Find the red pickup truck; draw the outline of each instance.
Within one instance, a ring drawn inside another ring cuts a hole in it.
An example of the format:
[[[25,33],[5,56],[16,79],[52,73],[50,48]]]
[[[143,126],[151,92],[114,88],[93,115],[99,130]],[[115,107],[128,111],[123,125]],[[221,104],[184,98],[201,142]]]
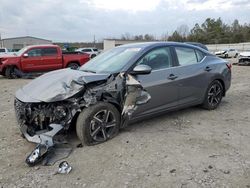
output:
[[[20,74],[31,73],[39,73],[69,67],[75,69],[87,62],[90,58],[89,54],[81,53],[63,53],[60,47],[56,45],[31,45],[33,46],[28,46],[13,54],[8,54],[0,56],[0,74],[9,78],[17,78]]]

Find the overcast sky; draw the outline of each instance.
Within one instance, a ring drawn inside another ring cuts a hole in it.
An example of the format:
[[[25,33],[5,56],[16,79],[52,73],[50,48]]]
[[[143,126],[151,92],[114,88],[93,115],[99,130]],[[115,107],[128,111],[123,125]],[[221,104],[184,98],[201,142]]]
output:
[[[187,24],[191,28],[197,23],[202,23],[208,17],[216,18],[221,17],[225,23],[232,23],[234,19],[238,19],[242,23],[250,23],[250,0],[158,0],[70,0],[0,0],[0,32],[3,38],[29,35],[57,41],[93,41],[94,34],[97,40],[102,40],[103,38],[118,37],[125,33],[131,33],[132,35],[148,33],[158,37],[165,33],[171,34],[177,27],[183,24]]]

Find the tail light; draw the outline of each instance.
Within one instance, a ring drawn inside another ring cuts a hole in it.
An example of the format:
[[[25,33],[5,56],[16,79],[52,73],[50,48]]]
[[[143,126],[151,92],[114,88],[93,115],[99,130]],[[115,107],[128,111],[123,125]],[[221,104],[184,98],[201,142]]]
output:
[[[230,71],[232,67],[232,64],[230,63],[226,63],[226,67],[227,66]]]

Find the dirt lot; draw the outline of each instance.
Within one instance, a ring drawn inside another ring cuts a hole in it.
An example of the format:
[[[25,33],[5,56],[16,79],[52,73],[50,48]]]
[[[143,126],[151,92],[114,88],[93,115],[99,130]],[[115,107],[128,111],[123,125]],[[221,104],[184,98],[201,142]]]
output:
[[[124,187],[221,187],[250,187],[250,88],[250,67],[233,66],[232,86],[218,109],[213,111],[208,111],[195,107],[168,114],[129,126],[114,139],[100,145],[80,148],[76,148],[67,160],[72,165],[73,169],[69,175],[53,175],[59,165],[49,166],[28,167],[24,161],[26,157],[34,147],[34,144],[29,143],[21,137],[16,124],[13,108],[13,98],[15,91],[31,80],[10,80],[0,77],[0,165],[0,187]],[[74,147],[79,142],[75,140]]]

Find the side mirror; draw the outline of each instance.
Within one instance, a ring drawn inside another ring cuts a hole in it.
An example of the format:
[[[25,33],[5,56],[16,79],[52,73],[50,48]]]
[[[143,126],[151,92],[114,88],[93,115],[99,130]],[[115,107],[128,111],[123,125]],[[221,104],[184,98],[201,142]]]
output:
[[[27,58],[29,55],[26,53],[24,53],[23,56],[25,58]]]
[[[150,66],[141,64],[142,65],[139,65],[135,66],[131,74],[135,75],[150,74],[152,70],[152,68]]]

